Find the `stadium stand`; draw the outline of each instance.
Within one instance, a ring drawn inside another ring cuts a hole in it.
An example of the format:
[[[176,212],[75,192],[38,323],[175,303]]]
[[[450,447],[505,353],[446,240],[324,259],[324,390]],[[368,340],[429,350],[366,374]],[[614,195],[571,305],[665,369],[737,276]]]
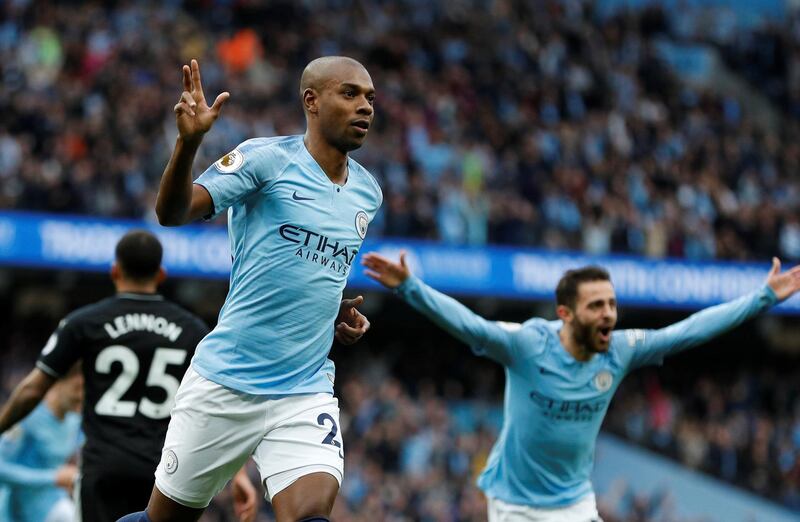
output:
[[[600,19],[589,2],[492,2],[487,12],[481,2],[438,3],[409,0],[402,2],[371,2],[367,9],[339,2],[189,5],[130,2],[113,6],[14,2],[4,4],[0,43],[1,64],[0,207],[153,219],[152,198],[172,140],[167,122],[171,117],[175,64],[199,55],[209,91],[230,90],[234,95],[210,142],[224,145],[202,149],[206,165],[247,137],[299,131],[303,115],[294,108],[295,78],[310,56],[345,52],[362,58],[381,88],[375,136],[357,157],[380,177],[387,197],[384,214],[371,232],[471,244],[497,243],[697,259],[759,259],[777,252],[789,259],[800,259],[800,228],[795,211],[800,193],[794,172],[800,159],[796,122],[765,130],[755,124],[740,100],[681,83],[658,52],[659,43],[684,41],[681,27],[661,10],[625,11]],[[731,47],[735,57],[769,66],[762,60],[748,60],[759,41],[756,32],[751,46]],[[778,73],[794,62],[771,55]],[[791,38],[791,22],[770,30]]]

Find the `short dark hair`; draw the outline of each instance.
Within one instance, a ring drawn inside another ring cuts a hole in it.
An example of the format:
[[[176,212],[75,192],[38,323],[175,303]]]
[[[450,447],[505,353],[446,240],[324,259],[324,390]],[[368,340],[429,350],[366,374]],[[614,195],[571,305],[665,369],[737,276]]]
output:
[[[556,288],[556,301],[557,305],[564,305],[570,308],[574,308],[577,300],[579,284],[583,283],[597,281],[611,281],[608,271],[601,267],[591,265],[566,271],[560,280]]]
[[[152,279],[157,275],[161,266],[163,251],[162,245],[156,236],[147,230],[132,230],[125,234],[116,245],[115,255],[118,265],[126,277],[138,281]]]

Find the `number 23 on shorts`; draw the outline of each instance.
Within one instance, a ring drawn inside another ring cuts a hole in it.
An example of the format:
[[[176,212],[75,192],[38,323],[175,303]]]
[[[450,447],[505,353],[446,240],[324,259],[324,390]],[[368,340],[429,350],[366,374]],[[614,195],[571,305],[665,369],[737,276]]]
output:
[[[317,423],[321,426],[326,426],[326,421],[330,421],[331,425],[331,429],[327,436],[323,439],[322,444],[326,444],[331,445],[339,449],[339,457],[344,459],[341,443],[335,439],[338,432],[338,427],[333,417],[327,413],[322,413],[317,418]]]

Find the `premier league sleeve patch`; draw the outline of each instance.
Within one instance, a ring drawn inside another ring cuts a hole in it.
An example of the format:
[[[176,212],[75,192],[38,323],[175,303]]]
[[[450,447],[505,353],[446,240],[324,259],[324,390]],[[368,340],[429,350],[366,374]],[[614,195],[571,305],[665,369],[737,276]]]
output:
[[[243,153],[237,149],[235,149],[224,156],[214,163],[215,168],[222,174],[229,174],[235,172],[243,165],[244,159]]]

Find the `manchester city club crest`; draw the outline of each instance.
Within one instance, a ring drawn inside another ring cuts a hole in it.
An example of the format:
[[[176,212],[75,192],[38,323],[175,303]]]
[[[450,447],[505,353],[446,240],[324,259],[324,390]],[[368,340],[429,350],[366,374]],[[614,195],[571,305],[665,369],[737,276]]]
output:
[[[178,467],[178,460],[175,452],[171,450],[167,450],[164,455],[164,468],[167,474],[174,474]]]
[[[613,382],[613,378],[612,373],[606,370],[603,370],[596,375],[594,379],[594,384],[597,389],[602,392],[609,390]]]
[[[363,211],[360,211],[356,214],[355,223],[356,230],[359,236],[362,240],[365,238],[367,231],[369,222],[367,214]]]

